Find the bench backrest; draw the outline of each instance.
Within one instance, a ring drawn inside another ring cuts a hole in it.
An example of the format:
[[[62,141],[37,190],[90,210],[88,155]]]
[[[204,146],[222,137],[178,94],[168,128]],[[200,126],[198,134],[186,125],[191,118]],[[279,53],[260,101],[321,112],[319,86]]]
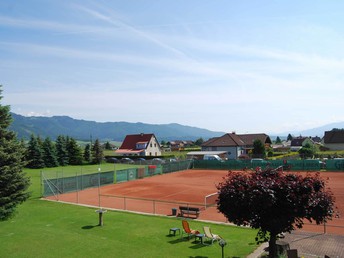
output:
[[[194,207],[190,207],[180,206],[179,209],[182,210],[198,211],[201,209]]]

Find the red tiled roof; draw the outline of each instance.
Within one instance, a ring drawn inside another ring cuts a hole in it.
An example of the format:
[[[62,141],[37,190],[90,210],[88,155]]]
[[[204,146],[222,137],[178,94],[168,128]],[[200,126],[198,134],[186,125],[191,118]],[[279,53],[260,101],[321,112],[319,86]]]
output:
[[[124,140],[122,144],[119,149],[136,150],[136,145],[137,143],[148,142],[150,141],[153,136],[154,138],[154,134],[136,134],[134,135],[127,135]]]

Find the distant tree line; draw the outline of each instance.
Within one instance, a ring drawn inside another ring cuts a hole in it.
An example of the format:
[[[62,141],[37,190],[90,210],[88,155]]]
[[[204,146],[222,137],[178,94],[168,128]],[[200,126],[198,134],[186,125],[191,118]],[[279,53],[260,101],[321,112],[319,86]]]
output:
[[[59,135],[54,143],[48,136],[44,140],[39,136],[31,135],[30,139],[26,147],[26,153],[25,157],[26,163],[26,167],[31,168],[37,168],[52,167],[72,165],[91,164],[98,164],[102,161],[103,157],[103,149],[98,139],[91,145],[87,143],[83,149],[74,138],[67,136]],[[24,143],[21,144],[25,145]]]

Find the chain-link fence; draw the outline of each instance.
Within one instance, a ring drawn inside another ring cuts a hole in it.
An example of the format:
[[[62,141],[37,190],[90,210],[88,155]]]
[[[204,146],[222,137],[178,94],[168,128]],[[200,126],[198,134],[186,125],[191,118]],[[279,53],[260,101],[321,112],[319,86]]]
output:
[[[98,187],[109,184],[129,181],[160,174],[190,169],[192,165],[191,161],[184,161],[172,162],[155,165],[150,165],[105,172],[83,173],[81,169],[79,172],[57,171],[41,172],[42,190],[42,197],[53,196],[57,196],[64,193],[81,191],[87,188]]]
[[[229,160],[225,161],[207,160],[194,160],[193,167],[197,169],[219,169],[238,170],[255,169],[256,167],[260,167],[264,168],[269,167],[274,168],[281,168],[288,171],[318,171],[322,170],[333,171],[344,171],[344,159],[338,160],[328,160],[324,163],[318,160],[251,160]]]

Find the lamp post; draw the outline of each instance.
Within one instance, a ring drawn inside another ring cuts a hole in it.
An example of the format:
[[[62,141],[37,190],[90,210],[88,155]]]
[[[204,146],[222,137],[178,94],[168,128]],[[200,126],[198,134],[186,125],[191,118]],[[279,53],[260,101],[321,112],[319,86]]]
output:
[[[101,203],[100,188],[101,182],[100,175],[101,169],[99,164],[98,173],[98,204],[100,209],[101,206],[100,202]]]
[[[224,246],[227,244],[225,240],[224,239],[220,239],[219,242],[220,247],[221,245],[222,251],[222,258],[224,258]]]

